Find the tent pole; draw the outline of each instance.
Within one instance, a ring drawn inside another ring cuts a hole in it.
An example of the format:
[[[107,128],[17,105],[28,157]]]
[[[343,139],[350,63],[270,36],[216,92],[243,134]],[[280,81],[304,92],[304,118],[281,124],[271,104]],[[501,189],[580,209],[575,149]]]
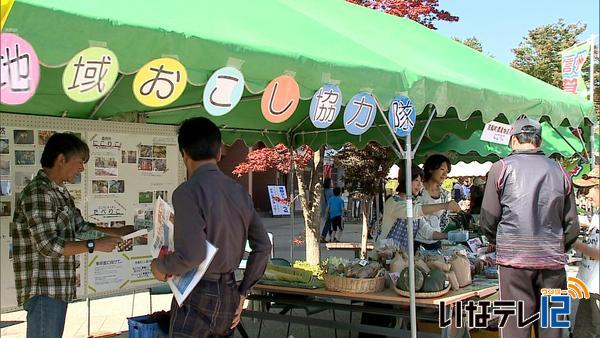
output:
[[[405,163],[406,205],[408,240],[409,270],[410,312],[411,334],[411,338],[417,338],[416,317],[416,308],[414,264],[414,241],[413,228],[412,224],[413,220],[412,189],[412,150],[411,137],[410,132],[406,138],[406,152],[402,151],[402,148],[398,139],[381,108],[382,107],[378,107],[381,114],[396,144],[406,159]]]
[[[594,86],[595,82],[594,75],[595,51],[595,43],[597,35],[591,35],[590,40],[590,101],[594,104]],[[590,151],[591,155],[590,159],[590,163],[591,163],[593,167],[596,163],[596,153],[598,150],[598,146],[595,139],[594,130],[599,128],[599,122],[594,123],[596,124],[592,124],[590,136],[590,144],[591,142]]]
[[[386,125],[391,134],[394,141],[397,147],[403,158],[406,158],[409,153],[405,153],[400,143],[386,117],[378,102],[378,110],[381,114]]]
[[[288,134],[288,141],[290,152],[290,169],[288,179],[288,191],[290,202],[291,202],[290,207],[291,232],[290,243],[290,262],[294,262],[294,241],[295,213],[294,183],[295,167],[293,157],[294,148],[292,139],[291,134]]]
[[[124,77],[124,74],[120,73],[119,74],[119,75],[111,89],[108,92],[94,107],[92,111],[88,117],[88,119],[93,119],[97,113],[110,96],[119,84]]]
[[[407,227],[408,237],[409,273],[410,307],[410,318],[411,338],[417,338],[416,317],[415,278],[414,255],[414,246],[413,221],[412,187],[412,153],[411,136],[409,132],[406,138],[406,147],[405,176],[406,200]]]
[[[570,148],[574,150],[574,151],[578,156],[581,160],[585,161],[585,159],[583,157],[571,144],[560,132],[558,129],[551,124],[549,124],[556,132],[565,142]],[[585,144],[583,144],[584,150],[585,148]]]
[[[418,149],[422,140],[424,137],[428,129],[430,124],[437,113],[437,111],[435,107],[434,106],[430,113],[429,117],[419,137],[414,149],[411,157],[414,157],[414,155]]]

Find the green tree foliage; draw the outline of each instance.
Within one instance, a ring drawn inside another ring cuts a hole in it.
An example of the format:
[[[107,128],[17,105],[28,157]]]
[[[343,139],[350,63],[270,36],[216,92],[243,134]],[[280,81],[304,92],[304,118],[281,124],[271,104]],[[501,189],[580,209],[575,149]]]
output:
[[[456,37],[453,37],[454,40],[462,43],[467,46],[480,52],[483,52],[483,48],[481,43],[479,39],[477,37],[473,36],[462,40]]]
[[[561,59],[560,52],[576,44],[581,33],[585,31],[586,25],[582,23],[566,24],[562,18],[556,23],[540,26],[530,31],[517,48],[512,50],[515,55],[515,59],[511,64],[513,67],[544,81],[560,88],[562,87],[561,66]]]
[[[580,36],[586,29],[586,25],[580,22],[572,24],[567,24],[563,19],[559,19],[558,22],[541,26],[529,31],[517,48],[512,50],[515,55],[515,60],[510,64],[515,68],[555,86],[562,89],[561,64],[561,57],[560,52],[572,46],[586,38]],[[598,56],[598,49],[596,46],[595,53],[594,78],[594,101],[596,105],[596,110],[600,117],[600,64]],[[589,75],[590,57],[588,56],[583,68],[583,77],[589,90]]]

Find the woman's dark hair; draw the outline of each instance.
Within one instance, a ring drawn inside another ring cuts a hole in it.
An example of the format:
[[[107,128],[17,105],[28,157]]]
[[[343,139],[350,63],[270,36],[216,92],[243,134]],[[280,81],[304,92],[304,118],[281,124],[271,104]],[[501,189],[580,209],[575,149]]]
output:
[[[424,175],[423,169],[422,169],[416,165],[412,164],[412,169],[411,182],[420,177],[423,179]],[[399,176],[399,184],[396,189],[396,192],[405,194],[406,192],[406,181],[404,177],[404,175],[401,179]]]
[[[424,172],[424,180],[427,181],[432,178],[432,172],[440,168],[443,163],[447,163],[448,171],[449,173],[451,169],[451,164],[449,159],[445,155],[439,154],[435,154],[428,157],[425,162],[423,170]]]
[[[331,188],[331,178],[325,178],[323,184],[323,189],[327,189]]]
[[[52,168],[56,159],[60,154],[64,154],[66,161],[70,160],[74,156],[79,156],[86,164],[89,159],[89,146],[79,138],[79,137],[72,133],[55,133],[48,139],[43,151],[40,162],[43,168]]]
[[[184,121],[179,129],[178,142],[180,151],[182,155],[184,150],[192,160],[197,161],[209,159],[216,159],[222,144],[221,139],[221,134],[219,129],[213,122],[206,118],[202,117],[196,117]]]

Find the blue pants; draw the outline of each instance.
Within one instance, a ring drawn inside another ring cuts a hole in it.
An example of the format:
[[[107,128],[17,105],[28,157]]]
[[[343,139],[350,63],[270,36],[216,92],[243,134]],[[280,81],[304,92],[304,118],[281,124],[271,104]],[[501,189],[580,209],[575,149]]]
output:
[[[34,297],[25,302],[23,307],[27,312],[27,338],[37,338],[41,337],[48,338],[61,338],[64,330],[65,320],[67,309],[67,303],[61,300],[54,299],[46,296],[34,296]]]

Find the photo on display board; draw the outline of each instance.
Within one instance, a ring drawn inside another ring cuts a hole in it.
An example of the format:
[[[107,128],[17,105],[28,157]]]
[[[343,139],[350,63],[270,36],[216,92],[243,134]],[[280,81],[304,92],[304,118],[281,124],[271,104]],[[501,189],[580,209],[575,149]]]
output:
[[[35,177],[35,173],[31,172],[22,172],[18,171],[16,172],[15,173],[15,182],[16,186],[24,187],[30,183],[33,179]]]
[[[149,145],[140,145],[139,147],[140,153],[140,157],[146,157],[150,158],[153,157],[153,146]]]
[[[10,160],[2,158],[0,158],[0,176],[9,176],[11,172],[10,169]]]
[[[14,143],[17,144],[29,144],[33,145],[34,143],[34,131],[32,130],[14,130]]]
[[[0,154],[8,154],[10,149],[9,148],[9,140],[5,138],[0,138]]]
[[[167,201],[167,195],[168,197],[167,191],[155,191],[155,198],[158,199],[159,197],[163,199],[165,201]]]
[[[0,180],[0,196],[11,196],[12,194],[12,192],[11,181],[5,180]]]
[[[95,173],[96,176],[118,176],[117,159],[113,157],[98,157],[94,159]]]
[[[128,150],[130,151],[122,150],[122,163],[126,163],[133,164],[137,163],[137,151],[133,150],[134,151]]]
[[[153,171],[156,171],[165,172],[167,168],[166,161],[166,159],[157,159],[153,160]]]
[[[11,216],[11,202],[9,201],[0,201],[0,216],[4,217]]]
[[[108,194],[108,182],[103,180],[92,180],[92,193],[95,194]]]
[[[139,158],[138,165],[138,170],[145,171],[152,171],[153,167],[153,160],[151,159],[143,158]]]
[[[151,191],[146,191],[144,192],[139,192],[139,198],[138,202],[141,203],[152,203],[153,201],[153,192]]]
[[[134,215],[134,226],[137,230],[147,228],[145,229],[152,228],[153,226],[153,207],[149,207],[145,209],[137,209],[135,214]]]
[[[35,151],[33,150],[15,150],[15,165],[34,165],[35,163]]]
[[[43,130],[39,130],[38,133],[38,145],[40,145],[45,146],[49,138],[56,133],[55,131]]]
[[[109,182],[109,193],[124,193],[125,189],[125,185],[124,180],[112,180],[110,181]]]
[[[153,146],[153,157],[156,158],[166,158],[166,153],[167,147],[165,146]]]

